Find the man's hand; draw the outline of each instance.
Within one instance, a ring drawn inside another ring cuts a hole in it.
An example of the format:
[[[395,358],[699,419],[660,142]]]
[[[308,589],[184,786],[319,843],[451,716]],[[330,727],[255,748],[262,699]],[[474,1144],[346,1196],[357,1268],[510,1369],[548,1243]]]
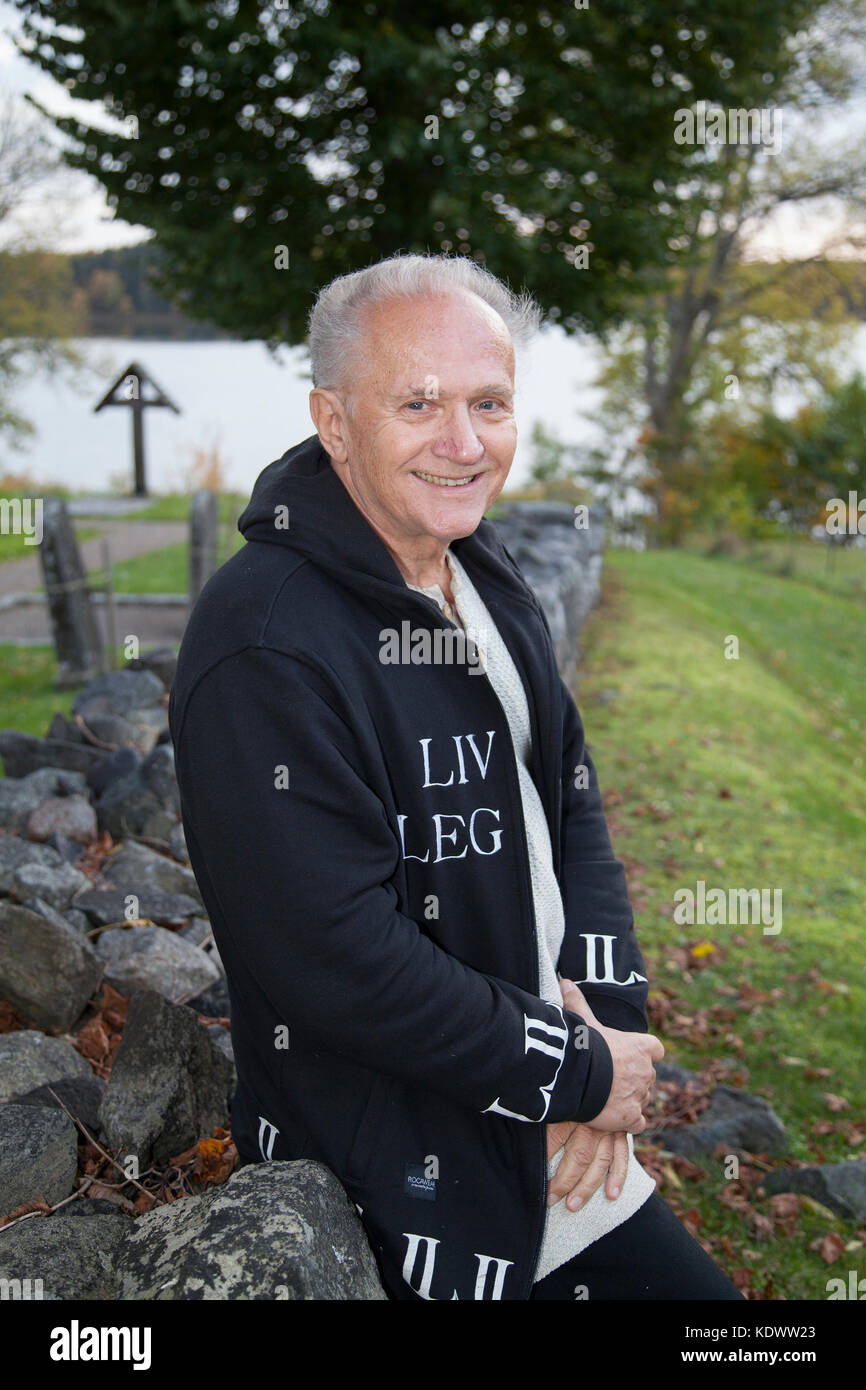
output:
[[[547,1126],[547,1151],[549,1160],[564,1145],[565,1151],[548,1186],[548,1205],[552,1205],[566,1197],[566,1206],[573,1211],[578,1210],[600,1186],[607,1173],[606,1194],[609,1200],[615,1200],[621,1192],[625,1179],[629,1156],[626,1132],[605,1132],[580,1123],[561,1122]]]
[[[592,1128],[609,1132],[641,1133],[648,1125],[641,1111],[650,1097],[655,1077],[654,1063],[663,1059],[665,1049],[659,1039],[652,1035],[608,1028],[598,1022],[581,990],[571,980],[561,979],[560,986],[565,1008],[583,1018],[587,1024],[599,1031],[605,1039],[611,1052],[614,1072],[610,1093],[604,1108],[591,1122]]]

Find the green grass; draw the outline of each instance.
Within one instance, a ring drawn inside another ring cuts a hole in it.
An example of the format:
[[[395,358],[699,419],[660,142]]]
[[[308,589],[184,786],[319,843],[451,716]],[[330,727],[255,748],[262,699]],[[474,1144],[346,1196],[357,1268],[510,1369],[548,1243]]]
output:
[[[115,592],[149,594],[161,593],[182,594],[188,591],[188,577],[189,551],[188,542],[175,543],[111,565]],[[220,535],[220,564],[230,557],[226,547],[230,546],[232,555],[245,544],[243,536],[234,529],[228,533],[222,528]],[[96,568],[88,572],[96,584],[102,580],[102,569]]]
[[[69,715],[74,697],[85,685],[56,690],[53,683],[58,668],[52,647],[20,647],[4,643],[0,647],[0,729],[13,729],[44,737],[55,713],[59,711]],[[118,669],[127,664],[122,644],[117,645],[114,667]]]
[[[605,601],[584,629],[585,671],[578,698],[609,811],[616,851],[628,866],[639,940],[650,965],[652,1017],[672,1061],[697,1069],[713,1058],[726,1057],[737,1081],[769,1099],[789,1129],[793,1157],[832,1162],[866,1154],[866,1142],[847,1143],[846,1128],[863,1122],[862,1058],[866,1039],[866,989],[862,945],[866,827],[864,763],[866,608],[827,592],[816,583],[761,573],[743,562],[679,552],[622,552],[607,556]],[[700,877],[710,887],[781,888],[784,924],[779,935],[764,935],[760,924],[680,926],[673,919],[675,889],[694,886]],[[747,1245],[758,1249],[754,1283],[771,1278],[776,1296],[823,1298],[827,1278],[839,1272],[806,1249],[807,1238],[833,1228],[850,1237],[853,1231],[816,1213],[805,1213],[795,1236],[761,1245],[746,1229]],[[689,1196],[704,1220],[703,1234],[725,1235],[742,1246],[744,1222],[719,1202],[721,1167],[708,1159],[705,1177],[690,1186]],[[834,1114],[823,1097],[825,1091],[847,1099],[851,1108]],[[689,957],[690,948],[704,940],[716,948],[700,963]],[[739,660],[725,660],[725,640],[739,638]],[[840,1260],[847,1266],[863,1261],[863,1247]],[[807,1077],[807,1068],[829,1068],[827,1077]]]
[[[866,603],[866,546],[830,544],[801,537],[735,542],[735,553],[728,557],[735,562],[763,573],[800,579],[827,592]],[[688,549],[706,552],[709,543],[706,537],[694,537],[688,543]]]
[[[187,521],[189,517],[192,495],[188,493],[173,493],[155,497],[150,506],[114,517],[113,520],[154,520],[165,521],[176,520]],[[221,522],[234,523],[249,500],[248,496],[241,493],[222,493],[219,498]]]
[[[78,689],[54,690],[52,683],[57,671],[56,659],[52,648],[27,648],[3,644],[0,648],[0,729],[14,729],[44,737],[55,711],[68,713]]]

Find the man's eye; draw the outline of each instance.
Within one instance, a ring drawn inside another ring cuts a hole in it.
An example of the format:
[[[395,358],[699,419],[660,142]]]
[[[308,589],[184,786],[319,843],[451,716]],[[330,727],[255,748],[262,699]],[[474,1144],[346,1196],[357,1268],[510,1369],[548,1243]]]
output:
[[[496,409],[502,408],[502,402],[494,399],[489,399],[478,403],[481,405],[489,405]]]
[[[406,403],[408,409],[412,409],[413,407],[418,406],[422,407],[426,405],[428,401],[420,399],[416,399]],[[417,411],[412,413],[418,413]]]

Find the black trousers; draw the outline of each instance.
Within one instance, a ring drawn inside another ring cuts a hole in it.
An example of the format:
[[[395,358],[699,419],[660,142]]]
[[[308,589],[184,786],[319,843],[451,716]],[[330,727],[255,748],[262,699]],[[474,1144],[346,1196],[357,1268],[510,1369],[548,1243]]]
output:
[[[693,1238],[659,1195],[654,1192],[632,1217],[535,1284],[530,1299],[575,1301],[576,1296],[591,1302],[601,1300],[744,1300],[741,1293]]]

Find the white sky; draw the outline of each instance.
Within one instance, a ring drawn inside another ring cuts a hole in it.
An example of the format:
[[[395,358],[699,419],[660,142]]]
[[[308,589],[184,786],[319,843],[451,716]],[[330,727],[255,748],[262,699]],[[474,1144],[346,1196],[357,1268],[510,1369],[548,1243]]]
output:
[[[42,197],[26,202],[11,231],[26,234],[55,250],[69,252],[104,249],[139,242],[149,235],[148,229],[115,219],[106,203],[104,191],[96,178],[71,170],[54,183],[46,183]],[[98,103],[73,101],[65,90],[18,53],[10,36],[20,28],[20,13],[6,0],[0,0],[0,92],[30,93],[52,113],[84,116],[108,128],[113,124]],[[844,236],[845,221],[831,202],[807,211],[792,206],[780,210],[749,243],[751,255],[798,257],[816,253],[832,239],[837,245]],[[785,152],[801,143],[817,139],[831,157],[843,142],[857,141],[866,148],[866,56],[858,96],[845,108],[819,124],[817,115],[798,125],[785,112],[783,139]],[[58,203],[63,207],[62,219],[57,216]]]

